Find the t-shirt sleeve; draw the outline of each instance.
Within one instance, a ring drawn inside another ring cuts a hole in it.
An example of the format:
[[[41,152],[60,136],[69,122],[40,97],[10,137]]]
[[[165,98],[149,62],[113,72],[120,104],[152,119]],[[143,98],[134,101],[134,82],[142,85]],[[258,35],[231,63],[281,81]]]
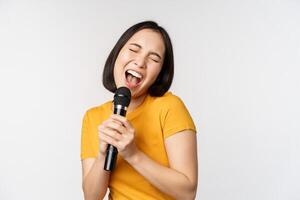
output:
[[[166,138],[174,134],[184,130],[192,130],[195,134],[196,132],[196,128],[191,116],[186,107],[180,98],[174,95],[173,95],[167,100],[169,101],[164,102],[163,127],[163,132],[164,138]]]
[[[97,132],[93,126],[92,125],[91,119],[90,119],[88,111],[84,114],[84,116],[82,121],[81,138],[81,152],[80,156],[82,160],[89,157],[96,157],[98,153],[98,139]]]

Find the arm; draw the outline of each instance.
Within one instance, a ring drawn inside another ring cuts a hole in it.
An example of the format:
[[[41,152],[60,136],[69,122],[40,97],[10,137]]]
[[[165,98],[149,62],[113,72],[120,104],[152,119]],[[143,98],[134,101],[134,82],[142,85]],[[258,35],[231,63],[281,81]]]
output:
[[[127,160],[132,166],[136,170],[142,175],[153,185],[163,192],[172,196],[178,199],[194,199],[196,195],[197,183],[197,151],[196,134],[190,130],[186,130],[168,137],[165,141],[166,148],[170,164],[170,168],[163,166],[156,162],[152,160],[146,155],[143,152],[139,151],[133,156],[129,157]]]
[[[134,141],[134,137],[135,131],[128,120],[124,117],[116,115],[111,115],[110,120],[100,126],[99,132],[103,142],[114,145],[118,150],[120,155],[137,171],[143,176],[153,185],[161,191],[177,199],[182,199],[187,200],[195,198],[197,185],[197,148],[196,135],[193,131],[189,130],[182,131],[172,135],[165,139],[165,145],[168,156],[170,167],[164,166],[151,159],[137,148]]]
[[[100,127],[103,127],[102,126],[110,121],[110,119],[107,120],[102,122],[102,124],[98,126],[99,151],[97,157],[86,158],[82,160],[82,187],[84,194],[84,199],[87,200],[97,200],[102,199],[104,198],[107,191],[108,185],[109,184],[110,172],[104,170],[104,164],[106,155],[106,151],[108,143],[107,143],[105,139],[105,135],[101,134],[100,131]],[[86,126],[83,127],[86,129]]]
[[[105,171],[103,168],[105,159],[105,155],[102,155],[100,152],[96,158],[87,158],[83,160],[82,161],[82,165],[83,179],[82,186],[84,194],[84,199],[87,200],[96,200],[103,199],[106,193],[108,186],[110,172]]]

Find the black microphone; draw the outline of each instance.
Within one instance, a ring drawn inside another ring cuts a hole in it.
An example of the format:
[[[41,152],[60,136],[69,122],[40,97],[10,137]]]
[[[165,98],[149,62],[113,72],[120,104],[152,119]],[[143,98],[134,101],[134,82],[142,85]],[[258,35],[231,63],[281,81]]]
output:
[[[130,102],[131,98],[131,94],[130,90],[126,87],[121,87],[117,89],[114,96],[114,102],[113,100],[114,108],[114,114],[120,115],[125,117],[126,115],[127,108]],[[112,171],[114,168],[116,163],[118,151],[117,152],[117,148],[110,144],[109,143],[106,151],[106,155],[104,167],[104,170],[108,171]]]

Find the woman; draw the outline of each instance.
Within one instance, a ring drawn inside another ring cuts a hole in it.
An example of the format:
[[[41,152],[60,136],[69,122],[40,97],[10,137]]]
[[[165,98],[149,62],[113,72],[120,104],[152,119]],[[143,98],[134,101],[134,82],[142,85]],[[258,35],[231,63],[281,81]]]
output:
[[[116,200],[127,199],[148,200],[171,199],[181,199],[186,200],[195,198],[197,185],[197,156],[196,129],[189,113],[180,98],[168,92],[173,78],[173,54],[172,45],[168,33],[154,22],[150,21],[145,21],[130,27],[121,37],[111,52],[106,62],[103,73],[103,84],[109,91],[114,92],[118,88],[124,86],[129,88],[132,95],[130,104],[128,108],[126,117],[112,114],[112,101],[90,109],[86,112],[83,119],[81,145],[81,153],[83,177],[83,189],[85,200],[103,199],[108,189],[110,190],[109,198]],[[111,173],[103,170],[107,146],[110,143],[118,149],[118,157],[115,169]]]

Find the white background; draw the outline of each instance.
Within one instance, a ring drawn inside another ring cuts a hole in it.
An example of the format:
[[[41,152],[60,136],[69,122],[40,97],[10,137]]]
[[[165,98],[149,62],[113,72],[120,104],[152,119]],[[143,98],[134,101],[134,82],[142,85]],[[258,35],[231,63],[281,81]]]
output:
[[[112,94],[105,90],[101,82],[101,76],[104,63],[110,51],[122,33],[133,24],[148,19],[154,20],[167,29],[173,41],[175,54],[175,76],[171,91],[181,97],[190,111],[198,129],[199,173],[198,200],[300,200],[300,158],[300,93],[300,2],[296,0],[242,1],[237,0],[173,1],[105,1],[53,0],[19,1],[0,0],[0,123],[1,127],[0,144],[0,200],[50,200],[83,199],[81,188],[80,140],[81,120],[86,109],[99,105],[112,98]]]

